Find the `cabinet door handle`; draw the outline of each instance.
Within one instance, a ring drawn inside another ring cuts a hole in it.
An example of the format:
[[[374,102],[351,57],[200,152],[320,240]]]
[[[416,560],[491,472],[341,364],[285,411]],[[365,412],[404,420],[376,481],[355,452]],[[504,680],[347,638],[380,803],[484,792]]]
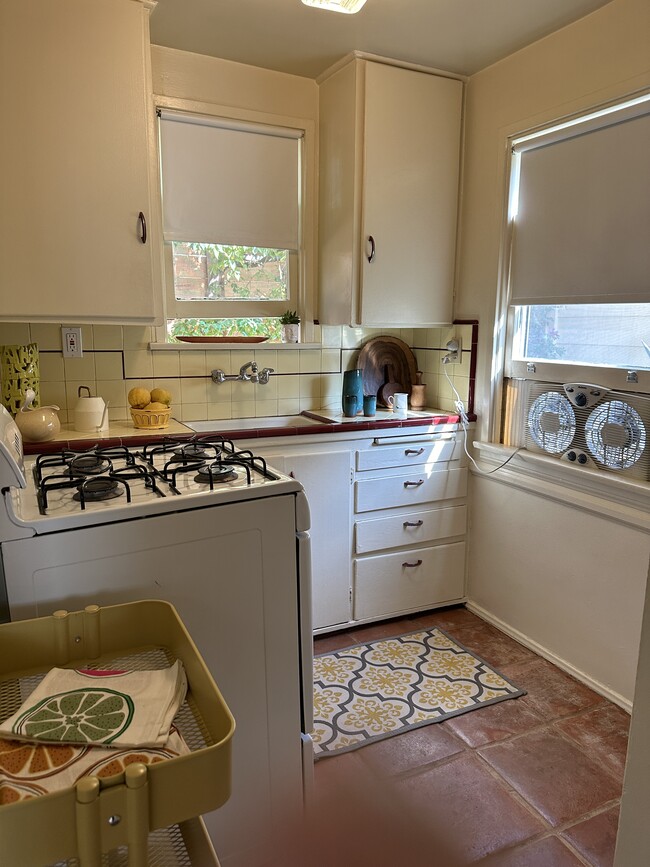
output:
[[[418,520],[417,522],[413,522],[407,521],[403,522],[403,526],[404,528],[411,527],[419,527],[423,525],[423,520]]]
[[[420,480],[416,482],[414,481],[407,481],[403,483],[405,488],[412,487],[418,487],[425,483],[423,479]]]
[[[415,568],[421,565],[423,561],[421,560],[423,559],[418,559],[417,561],[413,563],[408,562],[404,562],[403,561],[402,566],[408,568]]]
[[[420,455],[424,452],[424,448],[419,448],[421,449],[406,449],[404,453],[406,455],[404,456],[416,455]]]
[[[146,244],[147,240],[147,229],[146,220],[145,216],[143,212],[139,212],[138,219],[140,230],[140,237],[141,243]]]
[[[368,263],[372,263],[375,258],[376,249],[374,237],[371,235],[368,236],[368,241],[370,245],[370,252],[368,256],[367,254],[367,259]]]

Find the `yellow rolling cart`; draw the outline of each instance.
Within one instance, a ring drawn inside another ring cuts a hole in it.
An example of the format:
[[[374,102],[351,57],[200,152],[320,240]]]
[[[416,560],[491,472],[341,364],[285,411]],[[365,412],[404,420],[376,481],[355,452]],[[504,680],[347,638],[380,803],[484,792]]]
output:
[[[87,776],[68,788],[0,806],[0,862],[8,867],[45,867],[52,864],[82,867],[212,867],[219,864],[199,815],[221,807],[231,795],[231,743],[235,721],[191,638],[171,604],[153,600],[102,607],[90,606],[78,612],[57,611],[51,616],[0,625],[0,721],[14,713],[51,667],[142,670],[161,669],[181,659],[188,679],[187,699],[174,721],[191,751],[187,754],[149,765],[137,761],[116,775],[105,778]]]

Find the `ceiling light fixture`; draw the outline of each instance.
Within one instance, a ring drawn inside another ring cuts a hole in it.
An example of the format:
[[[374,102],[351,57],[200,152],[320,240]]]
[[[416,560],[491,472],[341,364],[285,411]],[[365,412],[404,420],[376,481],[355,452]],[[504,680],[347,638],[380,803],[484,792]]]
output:
[[[303,4],[314,7],[349,14],[353,14],[359,11],[367,0],[302,0]]]

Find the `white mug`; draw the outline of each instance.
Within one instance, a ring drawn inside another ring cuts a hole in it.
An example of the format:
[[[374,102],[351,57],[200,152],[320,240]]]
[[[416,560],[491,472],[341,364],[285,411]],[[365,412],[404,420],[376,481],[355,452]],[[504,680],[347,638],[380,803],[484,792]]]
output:
[[[407,418],[408,402],[408,393],[395,393],[395,394],[387,398],[387,402],[391,408],[392,407],[396,417],[401,418]]]

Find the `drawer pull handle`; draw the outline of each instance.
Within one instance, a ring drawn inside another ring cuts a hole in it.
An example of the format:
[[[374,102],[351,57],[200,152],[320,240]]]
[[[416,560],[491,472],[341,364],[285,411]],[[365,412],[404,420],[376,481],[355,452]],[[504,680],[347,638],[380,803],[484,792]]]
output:
[[[411,568],[415,568],[421,565],[423,561],[421,560],[423,559],[418,559],[416,562],[412,563],[407,562],[403,562],[402,566],[404,567]]]
[[[413,487],[420,487],[423,483],[424,485],[424,480],[422,479],[416,482],[412,481],[407,481],[402,484],[404,484],[404,488]]]
[[[404,456],[417,455],[415,456],[420,455],[424,452],[424,448],[419,448],[421,449],[406,449],[404,453],[406,455]]]
[[[411,527],[419,527],[423,525],[423,520],[419,520],[416,522],[412,522],[406,521],[402,524],[404,528]]]

